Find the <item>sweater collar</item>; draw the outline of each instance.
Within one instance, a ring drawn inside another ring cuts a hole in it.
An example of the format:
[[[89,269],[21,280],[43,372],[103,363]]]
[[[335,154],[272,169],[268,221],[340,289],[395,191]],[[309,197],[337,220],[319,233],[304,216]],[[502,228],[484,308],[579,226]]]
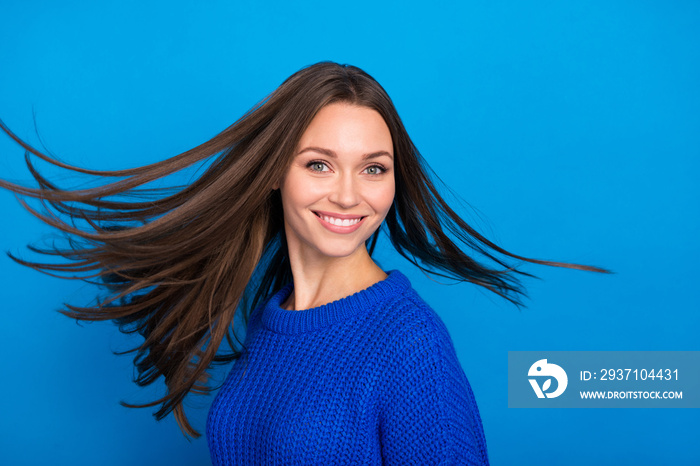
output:
[[[303,310],[286,310],[279,306],[288,298],[293,289],[293,282],[286,285],[273,295],[264,306],[261,319],[263,325],[274,332],[286,334],[295,334],[307,332],[322,328],[337,322],[345,320],[360,313],[368,311],[395,295],[399,294],[411,286],[407,277],[397,270],[391,270],[387,272],[387,278],[351,295],[321,306]]]

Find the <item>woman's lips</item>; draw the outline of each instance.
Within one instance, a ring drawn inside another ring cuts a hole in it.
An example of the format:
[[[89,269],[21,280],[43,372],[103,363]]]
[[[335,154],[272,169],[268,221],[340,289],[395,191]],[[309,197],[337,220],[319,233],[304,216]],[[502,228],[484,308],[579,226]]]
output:
[[[322,218],[323,212],[318,212],[314,211],[314,214],[325,228],[332,232],[345,234],[353,232],[359,228],[363,223],[366,217],[367,216],[361,217],[360,221],[352,225],[344,226],[337,225],[328,222]],[[334,218],[339,218],[338,216]],[[357,216],[353,218],[358,218]]]
[[[355,219],[364,217],[362,215],[342,214],[332,212],[322,211],[313,211],[314,213],[319,214],[323,216],[333,217],[334,218],[343,220],[346,219]]]

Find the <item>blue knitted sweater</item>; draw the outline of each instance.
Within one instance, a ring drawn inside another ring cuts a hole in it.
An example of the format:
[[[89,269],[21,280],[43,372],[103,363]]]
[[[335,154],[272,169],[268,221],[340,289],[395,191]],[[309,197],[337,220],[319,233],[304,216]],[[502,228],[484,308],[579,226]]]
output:
[[[286,285],[251,313],[242,355],[235,363],[208,412],[206,434],[213,465],[465,465],[489,464],[482,424],[473,393],[456,355],[451,338],[442,320],[418,295],[405,275],[392,269],[387,278],[355,294],[312,309],[291,312],[280,307],[292,291],[293,283]]]

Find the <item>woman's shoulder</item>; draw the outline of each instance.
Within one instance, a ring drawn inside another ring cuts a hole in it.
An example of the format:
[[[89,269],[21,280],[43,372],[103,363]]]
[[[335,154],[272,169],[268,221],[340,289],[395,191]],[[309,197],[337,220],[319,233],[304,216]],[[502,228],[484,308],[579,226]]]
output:
[[[394,296],[392,300],[379,310],[375,317],[377,324],[383,325],[383,332],[387,345],[394,345],[403,346],[410,341],[414,342],[419,341],[429,344],[443,347],[452,348],[453,344],[446,325],[440,316],[419,294],[412,286],[408,286],[401,293]]]

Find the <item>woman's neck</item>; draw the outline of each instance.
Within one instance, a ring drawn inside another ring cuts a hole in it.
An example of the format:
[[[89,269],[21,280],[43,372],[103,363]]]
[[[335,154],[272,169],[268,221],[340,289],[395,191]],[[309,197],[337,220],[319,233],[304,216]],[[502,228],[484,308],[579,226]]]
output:
[[[351,295],[385,279],[387,275],[371,258],[368,254],[364,256],[339,258],[327,262],[323,268],[295,267],[292,260],[292,268],[294,287],[288,299],[279,306],[287,310],[302,310],[317,307]]]

